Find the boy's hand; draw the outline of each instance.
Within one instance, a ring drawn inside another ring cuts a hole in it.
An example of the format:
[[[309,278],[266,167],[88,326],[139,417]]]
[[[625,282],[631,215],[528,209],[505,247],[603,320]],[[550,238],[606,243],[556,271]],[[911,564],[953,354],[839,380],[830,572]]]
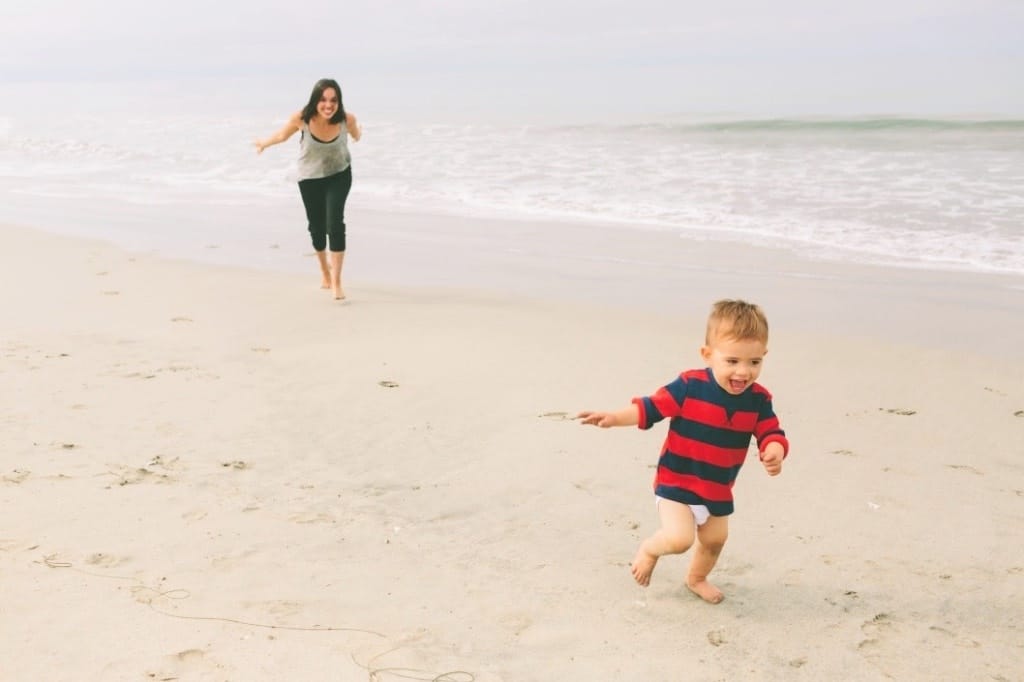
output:
[[[590,425],[595,425],[604,428],[609,428],[616,425],[615,413],[584,411],[577,414],[576,418],[582,420],[581,424]]]
[[[781,473],[783,460],[785,453],[781,444],[777,442],[771,442],[766,447],[764,451],[760,453],[760,459],[767,473],[771,476],[775,476]]]

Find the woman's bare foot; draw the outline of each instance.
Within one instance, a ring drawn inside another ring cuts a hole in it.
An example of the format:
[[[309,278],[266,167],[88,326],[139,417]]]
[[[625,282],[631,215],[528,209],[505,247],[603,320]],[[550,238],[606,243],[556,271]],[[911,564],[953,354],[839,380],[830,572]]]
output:
[[[715,586],[706,580],[692,581],[688,578],[686,582],[688,588],[704,600],[712,604],[719,604],[724,598],[723,593]]]
[[[322,289],[331,289],[332,287],[330,280],[328,275],[324,275],[320,287]]]
[[[633,560],[630,567],[631,573],[638,584],[645,587],[649,585],[651,575],[659,557],[647,553],[642,547],[638,551]]]
[[[343,290],[340,284],[336,285],[331,285],[331,289],[332,289],[335,300],[340,300],[345,299],[345,295]]]

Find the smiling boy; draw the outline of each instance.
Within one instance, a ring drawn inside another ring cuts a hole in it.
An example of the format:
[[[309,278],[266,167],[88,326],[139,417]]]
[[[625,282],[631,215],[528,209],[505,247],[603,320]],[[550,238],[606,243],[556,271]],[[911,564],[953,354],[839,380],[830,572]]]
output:
[[[721,591],[706,579],[716,563],[728,536],[728,517],[734,510],[732,489],[747,452],[751,437],[756,439],[762,464],[770,476],[779,475],[789,444],[773,410],[771,394],[757,382],[767,353],[768,323],[760,307],[741,300],[724,300],[714,303],[707,322],[705,345],[700,350],[706,368],[686,371],[650,396],[633,399],[630,406],[615,412],[580,412],[581,423],[603,427],[638,425],[643,430],[666,418],[670,418],[669,430],[660,455],[654,485],[661,527],[641,544],[630,566],[635,581],[645,587],[660,556],[686,552],[697,541],[686,581],[688,588],[706,601],[718,604],[723,598]]]

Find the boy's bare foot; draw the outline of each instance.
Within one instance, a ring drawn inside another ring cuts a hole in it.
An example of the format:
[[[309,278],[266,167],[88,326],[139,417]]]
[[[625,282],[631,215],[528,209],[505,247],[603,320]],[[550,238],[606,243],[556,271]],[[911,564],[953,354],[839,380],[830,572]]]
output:
[[[638,584],[645,587],[649,585],[651,575],[659,557],[646,553],[641,546],[630,565],[631,573]]]
[[[704,600],[712,604],[719,604],[724,598],[723,593],[715,586],[706,580],[692,581],[688,579],[686,582],[688,588]]]

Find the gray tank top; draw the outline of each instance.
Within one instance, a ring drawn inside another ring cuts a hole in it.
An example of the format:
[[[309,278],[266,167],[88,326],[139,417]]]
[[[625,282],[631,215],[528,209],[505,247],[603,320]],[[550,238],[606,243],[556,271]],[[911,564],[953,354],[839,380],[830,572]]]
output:
[[[347,143],[348,132],[346,123],[343,119],[340,123],[340,131],[337,137],[330,141],[321,141],[314,137],[306,123],[302,124],[302,133],[300,139],[300,153],[297,166],[297,180],[301,180],[324,178],[342,172],[350,166],[351,158]]]

